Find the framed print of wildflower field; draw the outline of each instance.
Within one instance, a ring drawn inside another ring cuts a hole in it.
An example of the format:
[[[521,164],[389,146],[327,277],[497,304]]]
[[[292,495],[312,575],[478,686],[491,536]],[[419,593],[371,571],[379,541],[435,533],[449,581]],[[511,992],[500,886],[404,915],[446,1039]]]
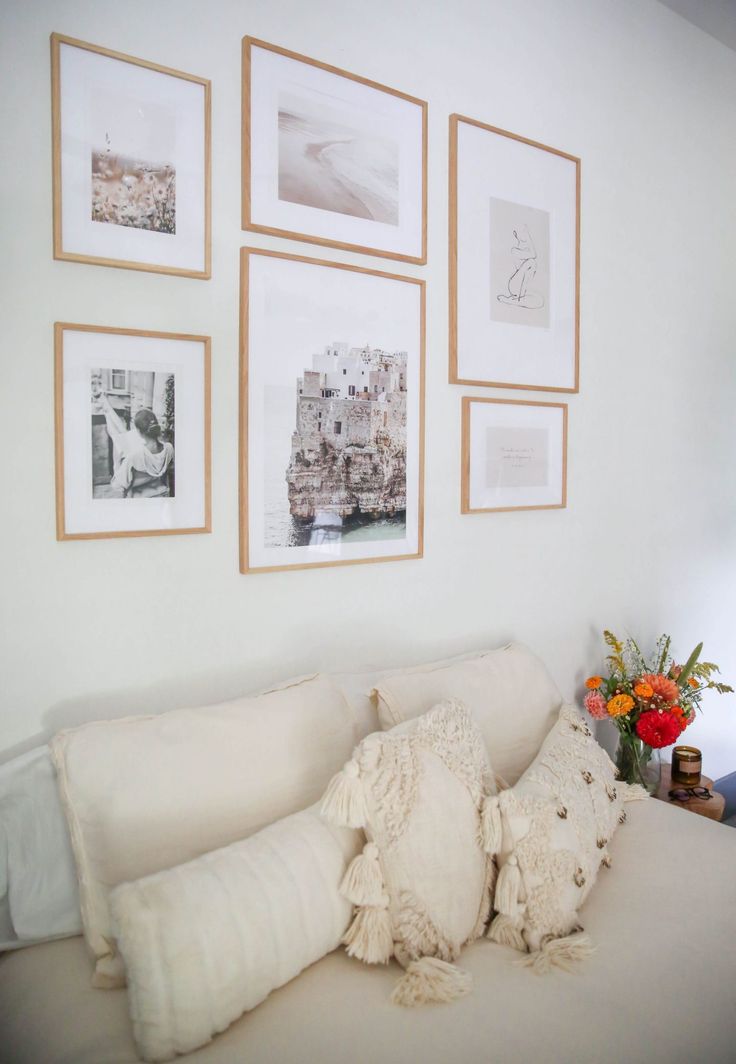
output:
[[[55,323],[55,387],[57,540],[210,532],[210,482],[210,337],[66,323]]]
[[[461,115],[450,116],[450,258],[450,383],[574,393],[579,387],[580,158]]]
[[[567,404],[465,397],[462,402],[462,448],[461,513],[466,514],[514,510],[564,508],[567,500]]]
[[[424,327],[426,290],[420,279],[265,250],[241,249],[241,569],[242,573],[420,558],[423,550]]]
[[[243,40],[242,228],[420,264],[426,263],[427,173],[427,102],[324,63],[246,36]]]
[[[51,35],[53,158],[53,209],[54,258],[59,259],[207,279],[211,276],[210,205],[210,81],[55,33]]]

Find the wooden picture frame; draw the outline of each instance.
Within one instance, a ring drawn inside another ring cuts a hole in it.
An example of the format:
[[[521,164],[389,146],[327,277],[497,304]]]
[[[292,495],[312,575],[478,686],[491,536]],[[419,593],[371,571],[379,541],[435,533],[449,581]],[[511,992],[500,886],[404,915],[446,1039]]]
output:
[[[454,113],[449,119],[449,381],[456,384],[574,393],[579,391],[580,308],[580,208],[581,162],[578,157],[510,132]]]
[[[55,259],[203,279],[211,278],[211,81],[54,32],[51,39],[53,195],[53,253]]]
[[[427,263],[427,102],[305,55],[247,36],[242,41],[242,229],[417,264]]]
[[[470,514],[537,509],[559,509],[567,506],[567,450],[568,404],[463,396],[462,401],[461,495],[461,514]]]
[[[54,325],[55,378],[56,528],[58,541],[211,532],[211,339],[207,336],[59,322]]]
[[[425,282],[421,279],[297,255],[246,247],[241,250],[240,486],[240,567],[242,574],[415,559],[423,557],[424,480]],[[365,347],[351,347],[356,339]]]

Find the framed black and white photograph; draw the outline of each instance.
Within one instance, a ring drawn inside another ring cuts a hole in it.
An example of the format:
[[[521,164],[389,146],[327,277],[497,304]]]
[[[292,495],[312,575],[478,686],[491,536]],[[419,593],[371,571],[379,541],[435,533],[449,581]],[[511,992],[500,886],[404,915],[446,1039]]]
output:
[[[423,453],[425,289],[423,280],[296,256],[247,248],[241,252],[241,572],[250,572],[419,558],[423,549]]]
[[[210,531],[210,340],[206,337],[59,323],[55,325],[56,401],[57,539],[67,539]]]
[[[450,119],[450,383],[577,393],[579,385],[579,282],[580,160],[572,155],[468,118],[453,114]]]
[[[60,259],[201,278],[210,278],[210,81],[58,34],[51,34],[54,191],[54,257]]]
[[[462,401],[462,451],[461,512],[466,514],[514,510],[562,508],[566,506],[567,490],[567,404],[465,397]]]
[[[246,36],[243,41],[243,228],[415,263],[426,263],[427,103],[409,95],[310,58]]]

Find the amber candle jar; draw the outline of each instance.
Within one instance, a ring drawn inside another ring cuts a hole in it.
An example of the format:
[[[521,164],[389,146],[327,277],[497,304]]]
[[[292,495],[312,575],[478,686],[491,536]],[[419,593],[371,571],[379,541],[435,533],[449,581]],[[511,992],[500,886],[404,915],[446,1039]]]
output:
[[[702,752],[696,748],[689,746],[678,746],[674,748],[672,756],[671,775],[672,782],[686,786],[697,786],[700,781],[702,766]]]

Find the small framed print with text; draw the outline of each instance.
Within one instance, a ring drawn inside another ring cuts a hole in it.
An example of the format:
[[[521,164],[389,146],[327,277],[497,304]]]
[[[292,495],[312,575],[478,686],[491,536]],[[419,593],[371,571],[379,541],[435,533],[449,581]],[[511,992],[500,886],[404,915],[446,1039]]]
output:
[[[244,229],[421,264],[426,262],[427,176],[427,103],[339,68],[246,36],[242,43],[243,115],[242,146],[242,225]]]
[[[210,202],[210,81],[62,35],[51,34],[52,89],[54,257],[58,259],[205,279],[211,277]]]
[[[465,396],[462,402],[462,464],[461,513],[466,514],[515,510],[562,508],[566,507],[567,439],[567,404],[481,398]]]
[[[579,286],[580,160],[572,155],[468,118],[450,116],[450,383],[574,393],[579,390]]]

